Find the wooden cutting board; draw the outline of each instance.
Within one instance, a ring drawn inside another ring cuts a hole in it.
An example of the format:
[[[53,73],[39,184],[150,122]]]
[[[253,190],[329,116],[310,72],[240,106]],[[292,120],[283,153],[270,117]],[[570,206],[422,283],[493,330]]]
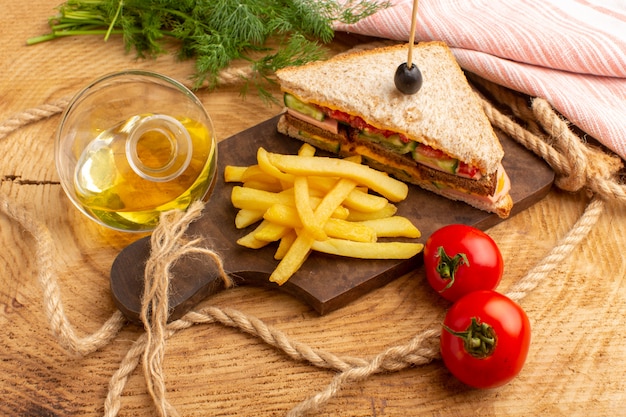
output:
[[[256,251],[236,245],[237,239],[252,229],[237,230],[234,224],[236,212],[230,201],[232,185],[222,181],[225,165],[251,165],[256,163],[257,148],[262,147],[271,152],[295,154],[302,143],[278,133],[276,129],[278,116],[220,142],[218,148],[218,176],[215,186],[201,218],[189,227],[187,236],[203,236],[206,244],[222,256],[225,269],[238,285],[253,285],[274,287],[290,294],[309,304],[321,315],[337,309],[419,266],[423,259],[421,254],[409,260],[366,260],[338,257],[313,252],[299,271],[282,287],[268,281],[269,276],[278,263],[273,257],[277,246],[271,245]],[[423,190],[416,186],[410,186],[407,199],[398,204],[398,214],[409,218],[422,232],[421,242],[425,243],[430,234],[444,225],[455,223],[467,224],[485,230],[502,221],[498,216],[475,209],[463,203],[455,202]],[[554,180],[554,172],[540,159],[507,136],[498,133],[505,152],[503,163],[512,183],[511,195],[514,202],[512,216],[540,200],[548,193]],[[135,322],[139,322],[140,300],[143,289],[143,269],[150,250],[149,236],[127,246],[116,258],[111,269],[111,290],[115,303],[128,319]],[[173,276],[170,293],[171,320],[179,318],[201,300],[222,289],[221,279],[211,273],[213,269],[207,260],[182,258],[172,271]]]

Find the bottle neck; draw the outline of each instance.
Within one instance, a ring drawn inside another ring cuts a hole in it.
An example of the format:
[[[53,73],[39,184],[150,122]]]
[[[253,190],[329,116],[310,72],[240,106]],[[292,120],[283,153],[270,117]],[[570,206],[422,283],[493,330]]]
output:
[[[192,157],[193,144],[188,131],[177,119],[166,115],[158,114],[140,117],[137,121],[128,125],[129,129],[125,149],[128,162],[137,175],[149,181],[162,182],[170,181],[181,175],[188,167]]]

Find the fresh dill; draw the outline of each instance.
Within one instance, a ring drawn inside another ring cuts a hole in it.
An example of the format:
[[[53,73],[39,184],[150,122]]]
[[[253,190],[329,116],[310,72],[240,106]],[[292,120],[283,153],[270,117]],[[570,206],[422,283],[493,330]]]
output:
[[[177,55],[179,59],[195,59],[194,89],[217,86],[220,72],[234,60],[241,59],[251,62],[252,76],[246,80],[246,87],[253,85],[265,98],[270,96],[265,87],[272,82],[272,74],[276,69],[320,59],[324,56],[324,45],[334,38],[333,23],[354,23],[390,5],[386,0],[349,0],[341,2],[334,0],[68,0],[58,7],[58,14],[49,19],[50,33],[26,40],[30,45],[68,36],[89,35],[101,35],[106,40],[115,35],[121,35],[127,52],[134,50],[139,58],[153,57],[168,52],[164,41],[175,38],[178,46]]]

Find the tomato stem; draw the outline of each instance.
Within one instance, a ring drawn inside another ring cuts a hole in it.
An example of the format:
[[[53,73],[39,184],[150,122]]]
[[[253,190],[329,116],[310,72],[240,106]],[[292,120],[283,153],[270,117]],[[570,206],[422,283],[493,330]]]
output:
[[[450,280],[445,287],[439,291],[441,293],[452,287],[455,281],[455,275],[459,267],[464,264],[469,266],[469,262],[465,253],[459,253],[451,258],[445,251],[444,246],[439,246],[437,256],[439,259],[436,269],[437,272],[443,280]]]
[[[471,355],[477,358],[482,359],[491,355],[495,349],[497,339],[493,329],[488,323],[479,323],[475,317],[471,317],[471,323],[465,331],[455,331],[443,324],[444,329],[453,335],[463,339],[465,350]]]

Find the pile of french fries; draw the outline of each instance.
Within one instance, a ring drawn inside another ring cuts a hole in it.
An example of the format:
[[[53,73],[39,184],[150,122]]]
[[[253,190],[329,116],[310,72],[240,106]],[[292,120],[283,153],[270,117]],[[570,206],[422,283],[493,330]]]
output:
[[[424,248],[422,243],[394,241],[378,241],[379,237],[391,238],[396,237],[419,238],[422,234],[407,218],[396,215],[397,207],[393,204],[404,200],[408,194],[408,185],[361,163],[360,157],[339,158],[316,156],[314,147],[305,143],[295,155],[274,154],[259,147],[257,154],[257,164],[248,166],[226,165],[224,174],[225,182],[243,184],[232,187],[231,202],[238,210],[235,220],[236,228],[241,229],[257,224],[253,230],[239,239],[236,243],[255,250],[274,242],[279,242],[274,257],[280,261],[270,277],[270,281],[282,285],[299,269],[312,251],[363,259],[408,259],[418,254]]]

